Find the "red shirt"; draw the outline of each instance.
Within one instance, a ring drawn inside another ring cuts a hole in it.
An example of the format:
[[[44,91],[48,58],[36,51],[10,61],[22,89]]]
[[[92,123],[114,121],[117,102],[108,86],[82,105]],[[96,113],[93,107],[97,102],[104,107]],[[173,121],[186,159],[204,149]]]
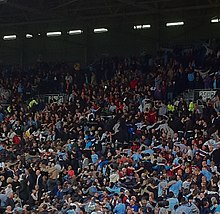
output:
[[[130,176],[130,175],[135,173],[133,173],[134,171],[135,170],[129,167],[127,167],[127,175]]]
[[[133,144],[135,145],[131,146],[131,150],[134,151],[136,151],[141,147],[138,145]]]
[[[130,85],[131,89],[135,89],[136,85],[137,87],[138,81],[139,80],[134,80],[130,82]]]
[[[68,170],[68,174],[71,178],[72,177],[75,175],[74,170]]]
[[[13,143],[17,145],[20,144],[21,140],[22,139],[18,136],[16,134],[13,138]]]
[[[125,204],[128,198],[129,197],[125,195],[122,200],[122,204],[123,202]]]
[[[150,111],[148,114],[148,121],[152,124],[154,124],[156,122],[157,116],[156,112],[154,111]]]

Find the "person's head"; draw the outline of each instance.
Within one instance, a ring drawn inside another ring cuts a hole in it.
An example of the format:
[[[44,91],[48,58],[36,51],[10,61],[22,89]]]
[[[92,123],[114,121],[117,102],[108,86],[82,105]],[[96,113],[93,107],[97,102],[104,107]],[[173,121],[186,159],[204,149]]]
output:
[[[196,157],[195,155],[196,160],[199,160],[201,158],[199,154],[200,153],[196,153]]]
[[[143,206],[147,205],[147,201],[146,198],[143,197],[141,200],[141,202]]]
[[[119,198],[119,194],[117,193],[115,193],[113,197],[115,198],[113,199],[118,199]]]
[[[127,209],[127,214],[134,214],[133,210],[129,207]]]
[[[12,182],[10,182],[9,184],[8,182],[7,188],[12,189]]]
[[[131,196],[131,198],[135,203],[137,199],[136,200],[136,196],[132,195],[134,196]]]
[[[202,179],[202,184],[204,181],[204,184],[207,180],[206,176],[202,176],[201,181]]]
[[[130,201],[130,205],[133,206],[135,205],[135,201],[131,199]]]
[[[177,180],[181,180],[181,179],[180,175],[181,177],[183,173],[182,169],[178,169],[177,173],[178,177],[177,175]]]
[[[13,193],[12,191],[10,194],[9,192],[8,198],[13,199],[14,194]]]
[[[36,176],[39,176],[41,174],[40,170],[36,170]]]
[[[197,175],[201,174],[200,173],[200,170],[197,166],[194,170],[194,174]]]
[[[19,177],[16,175],[15,175],[13,180],[16,181],[18,181]]]
[[[207,167],[207,162],[206,161],[202,161],[202,167],[206,167],[205,168]]]
[[[168,194],[168,198],[173,198],[174,197],[174,193],[170,191]]]
[[[214,205],[218,204],[216,197],[212,197],[211,200],[212,205]]]
[[[187,202],[185,198],[186,197],[182,197],[180,202],[181,202],[182,205],[186,204]]]
[[[12,213],[12,206],[7,206],[5,212],[6,213]]]

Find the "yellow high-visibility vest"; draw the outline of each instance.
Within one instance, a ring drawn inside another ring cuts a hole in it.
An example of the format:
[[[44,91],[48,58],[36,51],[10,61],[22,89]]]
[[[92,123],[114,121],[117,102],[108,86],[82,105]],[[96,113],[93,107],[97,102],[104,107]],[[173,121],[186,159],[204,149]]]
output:
[[[167,107],[167,108],[169,112],[173,112],[175,109],[173,105],[172,104],[168,104]]]
[[[34,99],[30,101],[28,106],[30,107],[28,108],[32,108],[33,106],[38,104],[38,102]]]
[[[195,103],[191,102],[190,101],[188,110],[191,112],[195,111],[194,110],[195,105],[193,104]]]
[[[9,107],[8,105],[7,110],[10,114],[12,110],[10,105]]]

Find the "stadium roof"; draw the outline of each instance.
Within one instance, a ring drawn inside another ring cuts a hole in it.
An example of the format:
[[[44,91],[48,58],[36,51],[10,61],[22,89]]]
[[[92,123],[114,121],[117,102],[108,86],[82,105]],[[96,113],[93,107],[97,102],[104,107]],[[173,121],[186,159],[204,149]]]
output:
[[[220,0],[0,0],[0,26],[19,25],[50,22],[74,22],[92,20],[96,20],[106,18],[120,18],[148,17],[159,16],[159,18],[173,16],[178,17],[178,15],[182,17],[193,16],[214,16],[219,14],[220,10]]]

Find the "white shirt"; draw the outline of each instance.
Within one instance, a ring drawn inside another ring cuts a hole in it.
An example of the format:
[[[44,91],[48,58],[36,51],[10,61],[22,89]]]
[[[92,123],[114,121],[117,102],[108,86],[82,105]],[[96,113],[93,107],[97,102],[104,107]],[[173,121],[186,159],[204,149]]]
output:
[[[39,183],[39,179],[41,175],[41,174],[39,174],[36,181],[36,185],[39,186],[38,181]]]

